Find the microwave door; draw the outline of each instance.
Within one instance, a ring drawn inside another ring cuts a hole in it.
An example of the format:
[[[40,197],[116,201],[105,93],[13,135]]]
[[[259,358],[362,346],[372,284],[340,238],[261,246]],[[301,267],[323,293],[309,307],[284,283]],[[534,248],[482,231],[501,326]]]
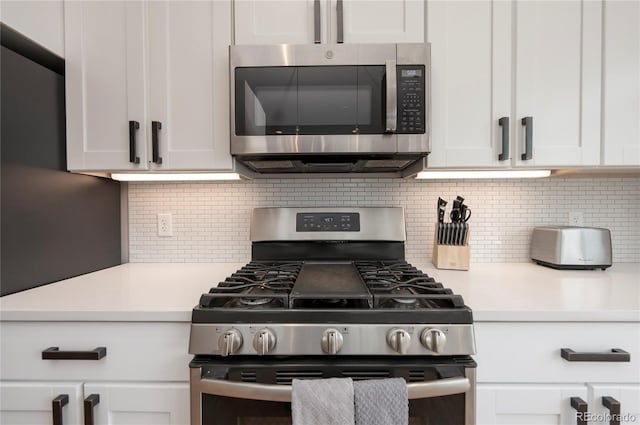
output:
[[[314,67],[298,67],[298,119],[299,135],[349,135],[357,133],[358,99],[358,66],[314,66]]]
[[[296,135],[298,116],[297,67],[257,67],[255,68],[235,68],[235,134],[239,136],[287,135]]]

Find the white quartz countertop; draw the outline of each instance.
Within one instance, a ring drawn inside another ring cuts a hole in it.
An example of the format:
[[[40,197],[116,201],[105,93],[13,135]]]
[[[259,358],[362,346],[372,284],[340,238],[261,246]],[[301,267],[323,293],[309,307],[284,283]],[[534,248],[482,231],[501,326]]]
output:
[[[470,271],[438,270],[428,263],[414,265],[463,296],[466,303],[473,311],[475,321],[627,321],[640,322],[640,264],[617,264],[605,271],[559,271],[528,263],[473,263]],[[0,319],[6,321],[147,321],[190,322],[192,308],[196,305],[201,295],[243,265],[238,263],[128,263],[0,298]]]

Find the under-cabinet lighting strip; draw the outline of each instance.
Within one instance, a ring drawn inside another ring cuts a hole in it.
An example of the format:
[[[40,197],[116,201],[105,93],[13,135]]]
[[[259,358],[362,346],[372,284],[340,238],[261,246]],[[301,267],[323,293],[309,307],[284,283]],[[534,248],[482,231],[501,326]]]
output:
[[[115,180],[124,181],[205,181],[228,180],[240,180],[240,176],[236,173],[165,173],[112,173],[111,178]]]
[[[551,176],[551,170],[479,170],[477,171],[424,171],[417,174],[415,179],[490,179],[513,178],[539,178]]]

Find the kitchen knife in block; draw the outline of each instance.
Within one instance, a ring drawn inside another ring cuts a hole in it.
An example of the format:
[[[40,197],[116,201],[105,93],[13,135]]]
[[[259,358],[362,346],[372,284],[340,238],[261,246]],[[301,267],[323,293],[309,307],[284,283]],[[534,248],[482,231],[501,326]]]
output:
[[[432,262],[435,267],[439,269],[462,270],[469,270],[470,248],[469,241],[470,231],[468,228],[462,245],[445,245],[439,244],[436,237],[437,233],[437,222],[434,231],[434,240],[432,256]]]

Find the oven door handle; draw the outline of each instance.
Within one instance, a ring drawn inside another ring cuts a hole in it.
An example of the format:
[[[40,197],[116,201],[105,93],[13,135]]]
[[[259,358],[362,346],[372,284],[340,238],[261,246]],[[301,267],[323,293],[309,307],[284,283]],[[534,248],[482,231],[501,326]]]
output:
[[[253,400],[280,402],[290,402],[292,397],[292,386],[288,385],[282,385],[260,384],[211,379],[204,378],[200,380],[200,389],[202,393],[221,396]],[[420,399],[465,393],[470,389],[471,385],[468,378],[446,378],[441,380],[407,384],[408,396],[409,399]]]

